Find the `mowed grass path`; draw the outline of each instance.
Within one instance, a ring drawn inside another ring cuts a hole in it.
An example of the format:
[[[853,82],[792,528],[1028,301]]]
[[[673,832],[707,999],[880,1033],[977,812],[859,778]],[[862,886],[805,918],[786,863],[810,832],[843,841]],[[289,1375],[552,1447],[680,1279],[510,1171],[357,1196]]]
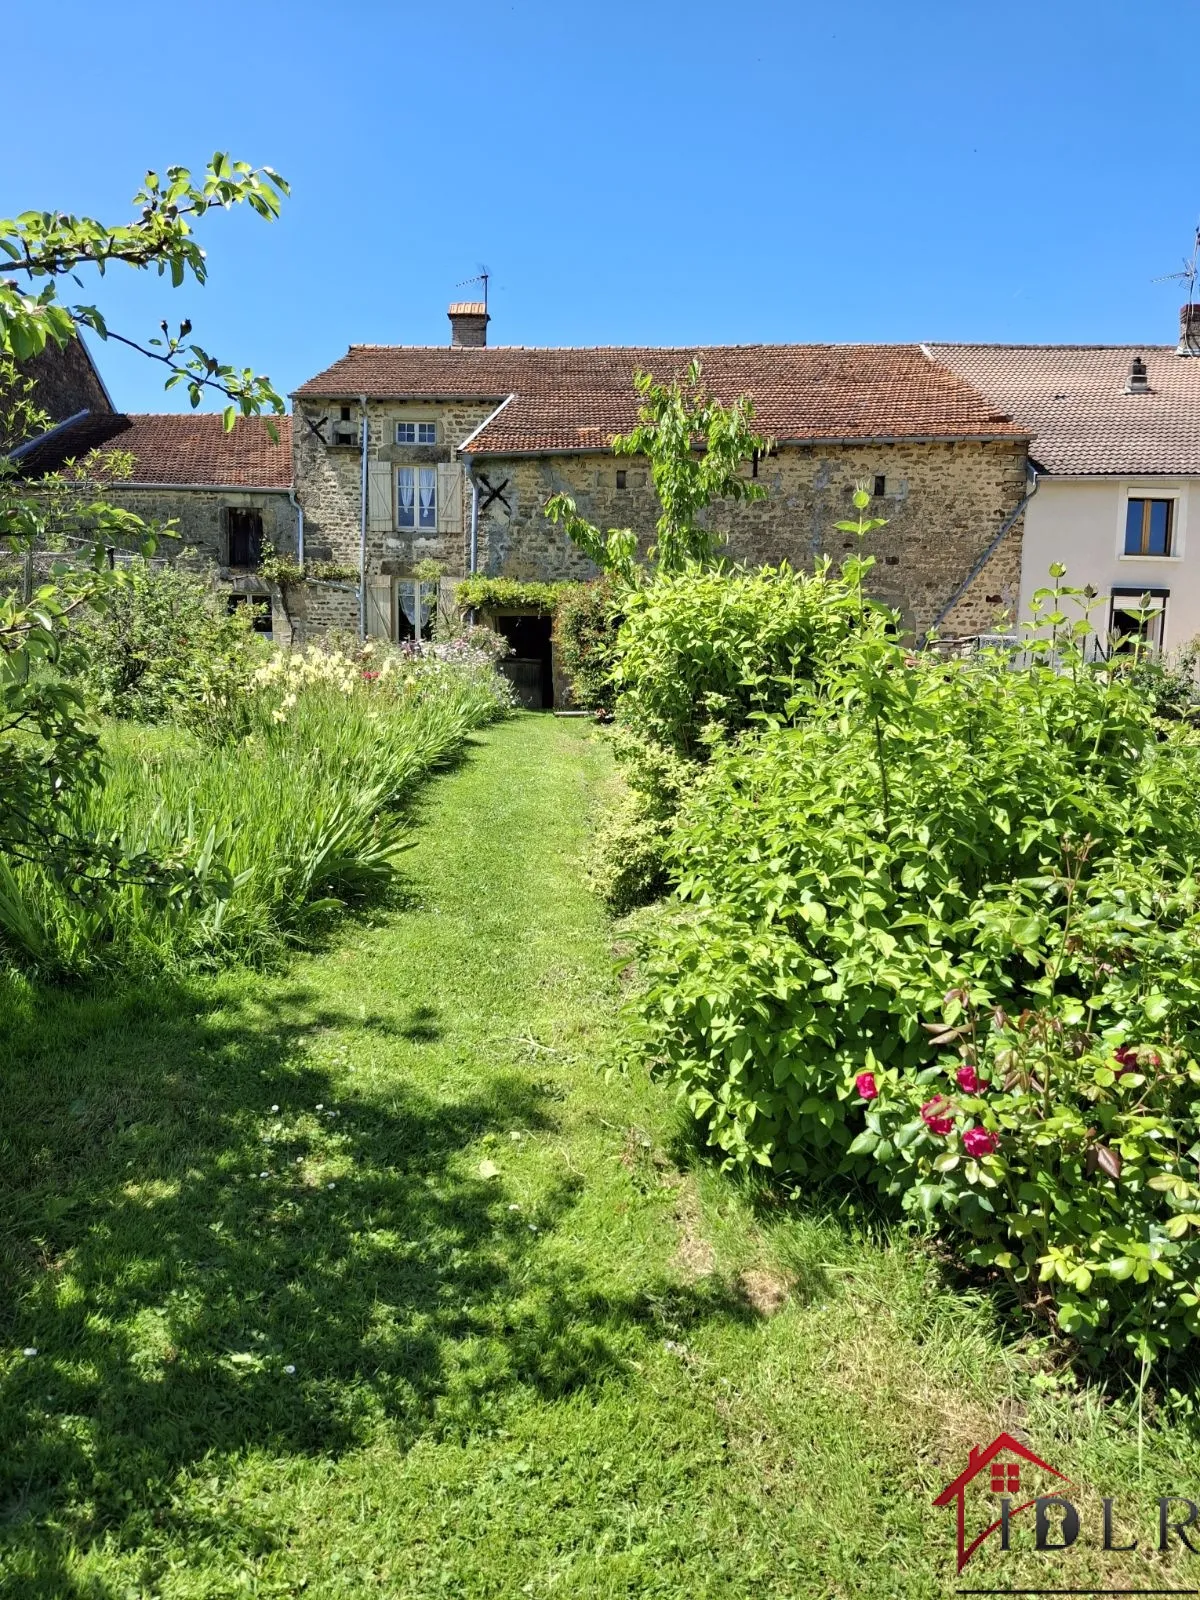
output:
[[[242,976],[105,998],[20,992],[1,998],[3,1321],[0,1325],[0,1594],[58,1600],[238,1596],[932,1596],[951,1592],[952,1517],[929,1504],[975,1443],[1007,1424],[1096,1493],[1080,1496],[1086,1523],[1105,1491],[1119,1496],[1119,1529],[1152,1532],[1152,1496],[1198,1481],[1190,1435],[1149,1431],[1141,1480],[1128,1413],[1062,1388],[1037,1349],[1000,1340],[989,1304],[946,1284],[911,1244],[865,1239],[837,1221],[766,1209],[687,1155],[669,1091],[614,1071],[620,1022],[612,930],[582,884],[579,861],[610,769],[603,741],[582,724],[526,715],[477,738],[465,763],[425,792],[406,905],[343,928],[335,945],[277,977]],[[1080,1555],[970,1569],[1008,1583],[1128,1578],[1130,1558]],[[1169,1570],[1137,1556],[1141,1584]]]

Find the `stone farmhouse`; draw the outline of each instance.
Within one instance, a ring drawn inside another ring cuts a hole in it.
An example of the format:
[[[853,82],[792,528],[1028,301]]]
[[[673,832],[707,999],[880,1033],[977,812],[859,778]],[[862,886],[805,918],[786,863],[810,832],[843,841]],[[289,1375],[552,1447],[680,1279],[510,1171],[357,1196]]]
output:
[[[557,490],[572,493],[583,515],[602,526],[632,527],[648,541],[659,511],[645,464],[612,455],[611,440],[636,422],[635,369],[666,379],[699,358],[705,384],[726,404],[747,393],[756,401],[756,426],[775,443],[769,456],[746,467],[769,489],[765,500],[711,512],[733,559],[809,566],[823,553],[837,558],[856,541],[836,531],[862,482],[888,525],[869,539],[877,593],[900,610],[909,628],[978,632],[1015,608],[1020,579],[1020,515],[1027,489],[1028,432],[919,345],[548,349],[487,346],[485,307],[471,303],[450,307],[451,341],[447,347],[356,346],[292,395],[296,496],[303,513],[305,553],[335,562],[357,561],[364,575],[360,624],[367,634],[397,638],[412,632],[417,618],[416,567],[435,559],[449,584],[470,573],[546,581],[588,578],[596,571],[543,513],[544,501]]]
[[[1200,558],[1188,561],[1189,522],[1200,523],[1200,361],[1200,307],[1185,307],[1179,344],[1155,348],[946,345],[764,345],[694,348],[489,346],[487,307],[472,302],[450,306],[450,342],[440,347],[358,345],[296,390],[275,444],[261,419],[242,420],[226,435],[217,416],[118,414],[82,343],[39,376],[39,396],[55,418],[50,432],[16,451],[27,471],[43,471],[98,444],[130,451],[136,466],[113,496],[143,514],[177,520],[181,547],[211,568],[233,604],[251,604],[259,626],[297,644],[336,628],[401,640],[427,625],[419,568],[430,559],[442,570],[443,604],[468,573],[541,581],[592,577],[594,569],[542,511],[550,494],[566,490],[598,525],[632,527],[648,542],[659,510],[644,462],[612,455],[611,440],[636,421],[635,369],[668,379],[698,358],[706,385],[725,403],[749,393],[772,451],[745,468],[769,490],[764,501],[711,510],[733,559],[807,566],[824,553],[838,560],[855,541],[837,530],[860,483],[887,524],[867,539],[875,588],[913,632],[969,637],[1007,624],[1057,559],[1105,597],[1096,629],[1126,631],[1146,589],[1160,602],[1150,637],[1171,649],[1200,631]],[[523,655],[542,660],[545,703],[564,697],[553,677],[548,618],[518,610],[492,618]],[[340,576],[272,591],[258,572],[265,541],[312,572],[329,563]]]
[[[131,477],[111,488],[110,498],[152,521],[175,521],[174,537],[160,546],[160,554],[210,570],[228,594],[230,605],[250,605],[257,627],[287,639],[286,618],[281,613],[281,597],[262,581],[258,571],[266,543],[284,554],[295,555],[297,514],[292,487],[291,418],[275,418],[276,440],[261,419],[243,419],[227,434],[220,414],[129,414],[118,412],[83,339],[78,337],[61,350],[52,345],[23,368],[36,383],[35,399],[54,424],[47,432],[17,447],[10,456],[25,473],[32,476],[58,469],[65,461],[82,459],[92,450],[117,451],[135,458]]]

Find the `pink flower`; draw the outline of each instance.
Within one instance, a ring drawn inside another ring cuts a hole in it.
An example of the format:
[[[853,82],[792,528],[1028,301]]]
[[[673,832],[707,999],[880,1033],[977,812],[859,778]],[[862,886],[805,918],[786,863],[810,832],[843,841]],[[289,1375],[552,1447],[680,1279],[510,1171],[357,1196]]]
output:
[[[379,675],[378,672],[372,671],[363,671],[361,675],[364,680],[369,682],[377,679]]]
[[[974,1066],[968,1064],[959,1068],[956,1074],[956,1080],[960,1088],[966,1093],[975,1094],[982,1091],[982,1084]]]
[[[932,1133],[943,1136],[948,1135],[952,1130],[952,1119],[944,1114],[950,1107],[950,1103],[943,1097],[939,1095],[923,1105],[920,1114]]]
[[[855,1084],[858,1095],[865,1100],[872,1100],[878,1096],[878,1090],[873,1072],[866,1071],[858,1074],[855,1080]]]
[[[963,1145],[968,1155],[979,1158],[994,1153],[999,1144],[998,1135],[981,1127],[975,1126],[966,1131],[963,1136]]]
[[[1136,1071],[1139,1065],[1138,1056],[1136,1047],[1126,1045],[1118,1048],[1115,1052],[1115,1059],[1118,1064],[1118,1075],[1128,1071]]]

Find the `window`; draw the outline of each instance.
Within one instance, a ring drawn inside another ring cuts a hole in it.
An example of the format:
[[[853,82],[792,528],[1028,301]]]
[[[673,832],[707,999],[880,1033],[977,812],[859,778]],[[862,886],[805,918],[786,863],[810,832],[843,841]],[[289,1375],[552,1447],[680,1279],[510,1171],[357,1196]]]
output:
[[[619,468],[616,472],[616,485],[617,489],[625,489],[627,485],[627,477],[626,470]]]
[[[263,536],[262,515],[260,511],[231,507],[226,509],[227,565],[235,567],[256,567],[260,564]]]
[[[886,475],[875,475],[873,481],[873,496],[877,498],[885,496],[886,492]]]
[[[437,468],[418,468],[402,467],[397,470],[396,519],[398,528],[437,531]]]
[[[1164,589],[1144,590],[1129,588],[1113,588],[1111,596],[1110,626],[1109,630],[1111,646],[1114,651],[1129,649],[1135,640],[1140,639],[1154,651],[1162,648],[1166,607],[1169,591]]]
[[[1169,499],[1132,498],[1128,500],[1124,552],[1128,556],[1166,557],[1171,554],[1174,502]]]
[[[358,441],[357,435],[359,430],[354,427],[352,421],[351,406],[345,405],[340,407],[340,419],[334,430],[334,445],[345,447],[352,447],[357,445]]]
[[[227,596],[227,609],[232,616],[241,606],[250,606],[251,626],[255,631],[268,634],[272,633],[272,618],[271,603],[268,596],[254,594],[234,593]]]
[[[401,580],[397,585],[397,627],[398,637],[401,641],[414,638],[429,639],[432,635],[433,610],[437,593],[437,584]]]
[[[431,446],[436,444],[437,423],[433,422],[399,422],[396,426],[396,443],[402,445],[426,445]]]

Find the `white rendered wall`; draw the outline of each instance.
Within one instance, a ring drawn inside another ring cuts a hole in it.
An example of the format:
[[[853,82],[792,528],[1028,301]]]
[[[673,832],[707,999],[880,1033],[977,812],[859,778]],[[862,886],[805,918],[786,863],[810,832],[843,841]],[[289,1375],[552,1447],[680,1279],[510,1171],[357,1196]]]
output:
[[[1200,633],[1200,479],[1056,479],[1043,476],[1025,514],[1022,554],[1021,619],[1026,621],[1033,592],[1050,584],[1049,567],[1058,561],[1068,569],[1063,581],[1074,586],[1092,585],[1105,602],[1092,613],[1097,630],[1104,634],[1108,627],[1108,598],[1113,588],[1169,591],[1166,607],[1164,649],[1172,653]],[[1128,557],[1123,554],[1128,498],[1171,498],[1176,501],[1170,557]]]

